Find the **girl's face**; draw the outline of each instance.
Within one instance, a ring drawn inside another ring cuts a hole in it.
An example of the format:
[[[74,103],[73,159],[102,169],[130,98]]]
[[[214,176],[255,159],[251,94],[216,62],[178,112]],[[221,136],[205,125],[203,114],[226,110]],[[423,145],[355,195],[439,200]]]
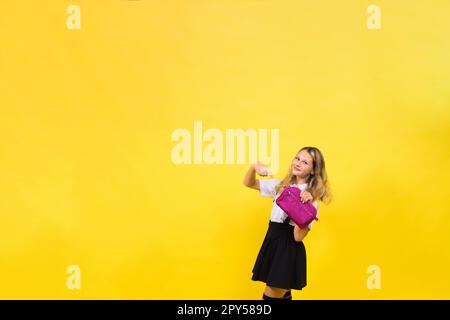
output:
[[[309,153],[305,150],[299,152],[294,159],[291,166],[292,174],[301,178],[305,178],[309,176],[313,171],[313,160]]]

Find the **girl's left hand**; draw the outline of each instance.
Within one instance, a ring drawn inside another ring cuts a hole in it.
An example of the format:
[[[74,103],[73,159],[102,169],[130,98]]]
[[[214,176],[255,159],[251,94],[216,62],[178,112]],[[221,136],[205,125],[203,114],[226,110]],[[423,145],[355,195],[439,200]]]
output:
[[[304,203],[308,201],[312,201],[313,199],[312,194],[307,191],[302,191],[300,195],[300,200],[301,198],[302,203]]]

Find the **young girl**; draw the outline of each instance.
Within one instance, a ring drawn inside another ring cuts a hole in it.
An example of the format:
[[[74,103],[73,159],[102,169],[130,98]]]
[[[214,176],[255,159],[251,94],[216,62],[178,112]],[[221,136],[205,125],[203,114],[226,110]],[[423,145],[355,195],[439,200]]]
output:
[[[263,296],[263,300],[271,300],[292,299],[291,289],[301,290],[306,284],[306,254],[305,247],[302,241],[311,229],[312,222],[305,228],[298,227],[274,201],[286,186],[296,186],[301,190],[300,201],[312,201],[314,206],[318,209],[317,199],[328,204],[331,200],[331,194],[329,188],[324,159],[321,152],[316,147],[304,147],[296,154],[284,179],[259,180],[255,178],[256,172],[261,176],[266,176],[268,172],[267,168],[260,162],[253,163],[244,178],[244,185],[260,191],[260,195],[274,199],[268,229],[254,266],[252,280],[265,282],[266,286]]]

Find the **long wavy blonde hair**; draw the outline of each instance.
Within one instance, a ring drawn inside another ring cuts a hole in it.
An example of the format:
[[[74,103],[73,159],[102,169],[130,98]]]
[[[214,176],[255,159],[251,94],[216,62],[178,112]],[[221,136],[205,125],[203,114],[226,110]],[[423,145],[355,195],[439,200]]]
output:
[[[307,146],[302,148],[297,152],[295,156],[300,152],[304,150],[309,153],[313,160],[313,170],[314,174],[309,176],[306,183],[308,184],[306,191],[310,192],[313,198],[313,201],[319,200],[326,204],[330,203],[332,199],[332,196],[329,185],[328,178],[325,167],[325,163],[324,158],[320,150],[314,147]],[[287,174],[284,179],[275,187],[277,194],[286,186],[297,183],[296,176],[292,174],[292,166],[293,162],[292,161]]]

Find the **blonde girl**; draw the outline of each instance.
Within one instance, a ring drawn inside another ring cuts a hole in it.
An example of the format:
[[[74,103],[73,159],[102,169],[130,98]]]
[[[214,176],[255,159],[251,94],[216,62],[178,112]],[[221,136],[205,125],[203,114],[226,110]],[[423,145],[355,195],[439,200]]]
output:
[[[243,182],[245,186],[259,191],[261,196],[270,197],[273,201],[268,229],[252,270],[252,280],[266,283],[263,299],[270,300],[292,299],[291,289],[302,290],[306,285],[306,252],[303,240],[311,229],[313,222],[304,228],[298,227],[276,203],[276,199],[285,186],[295,186],[301,190],[300,201],[311,201],[318,211],[318,201],[329,203],[331,199],[324,158],[320,150],[314,147],[303,147],[297,152],[292,161],[286,175],[283,179],[256,179],[257,172],[260,176],[266,176],[268,172],[267,168],[260,162],[253,163],[245,175]]]

